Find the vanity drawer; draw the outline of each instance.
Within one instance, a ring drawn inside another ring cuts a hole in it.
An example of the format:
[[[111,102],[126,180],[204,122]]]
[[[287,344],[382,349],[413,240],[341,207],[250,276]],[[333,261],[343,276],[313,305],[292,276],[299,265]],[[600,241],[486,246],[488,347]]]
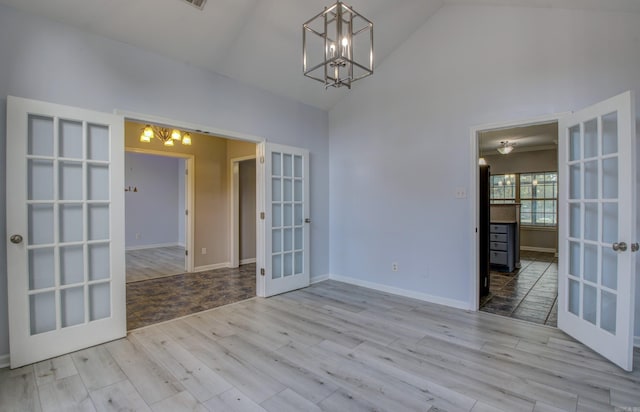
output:
[[[495,251],[491,251],[490,254],[490,263],[492,264],[503,265],[507,265],[508,260],[507,257],[507,252]]]
[[[506,242],[508,241],[508,237],[507,234],[503,234],[491,233],[490,236],[490,241],[493,242]]]
[[[508,231],[508,227],[507,225],[499,224],[491,224],[490,227],[490,232],[493,233],[502,233],[506,234]]]
[[[491,250],[500,251],[507,251],[508,249],[508,244],[505,242],[490,242],[490,248]]]

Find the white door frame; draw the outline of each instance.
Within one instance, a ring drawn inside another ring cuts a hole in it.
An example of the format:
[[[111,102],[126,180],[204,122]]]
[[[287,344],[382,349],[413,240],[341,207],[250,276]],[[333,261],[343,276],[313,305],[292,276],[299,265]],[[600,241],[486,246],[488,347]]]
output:
[[[185,249],[188,253],[185,259],[185,272],[193,272],[194,268],[194,231],[194,217],[195,177],[194,169],[195,163],[195,156],[191,154],[180,153],[133,147],[125,146],[125,152],[183,159],[185,160],[187,172],[185,188],[186,192],[185,201],[185,209],[188,211],[186,215],[185,234]]]
[[[239,172],[239,166],[240,162],[248,160],[256,159],[256,154],[230,159],[230,170],[229,174],[230,178],[230,198],[229,221],[230,222],[229,233],[230,248],[229,249],[229,263],[231,268],[237,268],[241,264],[240,259],[240,234],[239,230],[240,222],[240,217],[239,212],[240,204],[239,193],[240,189]],[[258,184],[256,179],[256,185]],[[256,213],[256,219],[258,218]],[[257,212],[257,204],[256,209]]]
[[[479,310],[479,272],[480,268],[479,255],[479,210],[478,206],[479,190],[479,173],[478,169],[479,149],[478,145],[479,133],[488,130],[506,129],[547,123],[558,122],[560,118],[567,115],[567,111],[562,113],[550,114],[522,120],[518,120],[474,126],[470,128],[470,157],[471,187],[474,189],[469,191],[469,207],[471,208],[474,219],[472,228],[474,241],[471,249],[471,266],[469,283],[470,287],[469,291],[470,295],[468,303],[469,309],[475,311]],[[564,258],[558,255],[559,260]]]

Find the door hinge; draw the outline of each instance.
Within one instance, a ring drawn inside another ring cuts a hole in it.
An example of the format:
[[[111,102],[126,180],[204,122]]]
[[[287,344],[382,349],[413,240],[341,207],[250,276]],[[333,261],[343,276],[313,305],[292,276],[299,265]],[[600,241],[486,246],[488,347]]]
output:
[[[185,169],[185,175],[188,175],[188,169]]]
[[[263,164],[264,164],[265,159],[264,156],[261,156],[260,159],[260,163]]]
[[[263,268],[260,269],[260,273],[263,277],[265,274],[265,269]]]
[[[188,256],[188,250],[185,250],[185,256]]]
[[[260,212],[260,219],[263,220],[265,219],[265,212]]]
[[[188,215],[188,210],[185,210],[185,215],[189,216]]]

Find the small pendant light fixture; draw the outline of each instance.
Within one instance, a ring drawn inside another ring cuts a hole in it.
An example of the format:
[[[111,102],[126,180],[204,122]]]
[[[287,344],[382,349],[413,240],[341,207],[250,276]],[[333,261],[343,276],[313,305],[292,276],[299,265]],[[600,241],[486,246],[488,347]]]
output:
[[[508,141],[501,141],[501,146],[498,147],[497,150],[499,153],[504,155],[508,154],[513,150],[516,143],[511,143]]]
[[[345,86],[350,89],[353,82],[373,74],[373,23],[340,1],[337,2],[303,24],[303,71],[305,76],[324,83],[325,88]]]
[[[140,137],[140,141],[144,143],[150,143],[152,138],[158,138],[166,146],[174,146],[174,141],[180,141],[184,145],[191,145],[191,135],[187,132],[182,132],[176,129],[171,129],[162,127],[147,125],[142,130]]]

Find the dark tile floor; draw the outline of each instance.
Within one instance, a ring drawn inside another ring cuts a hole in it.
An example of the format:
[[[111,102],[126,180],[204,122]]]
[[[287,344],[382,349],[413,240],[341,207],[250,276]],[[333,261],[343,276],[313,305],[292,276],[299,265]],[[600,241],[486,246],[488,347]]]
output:
[[[557,260],[552,253],[530,252],[521,251],[521,268],[509,273],[490,271],[490,294],[481,300],[480,310],[501,315],[552,326],[557,326]]]
[[[235,269],[221,269],[196,273],[187,273],[160,278],[127,283],[127,330],[131,330],[152,324],[172,319],[250,298],[256,296],[256,264],[247,264]]]

